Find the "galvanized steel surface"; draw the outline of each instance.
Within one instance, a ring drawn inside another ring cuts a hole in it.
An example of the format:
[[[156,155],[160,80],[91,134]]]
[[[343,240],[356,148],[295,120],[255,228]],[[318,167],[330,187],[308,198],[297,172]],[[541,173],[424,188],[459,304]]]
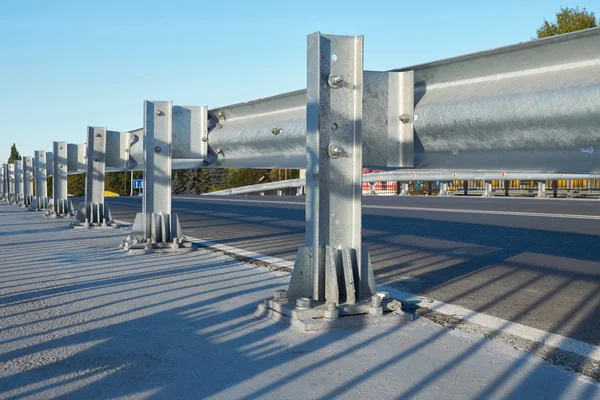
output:
[[[48,196],[47,187],[47,174],[46,155],[46,151],[36,150],[35,153],[35,172],[36,190],[35,190],[37,198],[45,198]]]

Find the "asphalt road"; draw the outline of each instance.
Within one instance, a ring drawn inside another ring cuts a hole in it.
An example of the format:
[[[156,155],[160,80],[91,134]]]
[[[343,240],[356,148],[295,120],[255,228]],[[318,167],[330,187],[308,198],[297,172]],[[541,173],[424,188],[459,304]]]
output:
[[[600,346],[600,200],[525,199],[521,198],[415,197],[365,197],[363,203],[363,241],[369,248],[378,284],[392,286],[490,315]],[[228,196],[222,197],[194,197],[174,197],[172,210],[178,214],[185,234],[289,260],[294,260],[297,248],[304,245],[304,198],[291,197]],[[141,208],[141,198],[106,198],[115,219],[131,221]]]

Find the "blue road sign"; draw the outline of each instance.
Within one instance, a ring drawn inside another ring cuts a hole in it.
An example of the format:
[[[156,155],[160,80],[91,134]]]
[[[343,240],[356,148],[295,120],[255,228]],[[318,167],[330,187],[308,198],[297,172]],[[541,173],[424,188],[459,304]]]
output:
[[[133,184],[133,188],[136,189],[143,189],[143,179],[134,179]]]

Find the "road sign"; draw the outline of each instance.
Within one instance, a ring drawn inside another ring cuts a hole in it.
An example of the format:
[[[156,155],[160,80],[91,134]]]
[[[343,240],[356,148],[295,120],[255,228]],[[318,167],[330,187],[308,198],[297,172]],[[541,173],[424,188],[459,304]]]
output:
[[[136,189],[143,189],[143,179],[134,179],[133,182],[133,188]]]

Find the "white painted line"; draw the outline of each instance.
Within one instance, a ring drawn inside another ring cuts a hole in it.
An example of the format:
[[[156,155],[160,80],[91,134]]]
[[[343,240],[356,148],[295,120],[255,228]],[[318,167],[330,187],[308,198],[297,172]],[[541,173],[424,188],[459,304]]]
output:
[[[278,268],[289,269],[293,269],[294,263],[292,262],[259,253],[238,248],[200,238],[184,235],[190,241],[201,245],[237,255],[242,257],[246,257],[270,264],[271,265]],[[126,227],[132,226],[132,223],[122,220],[118,220],[114,219],[115,223]]]
[[[389,292],[392,297],[401,301],[418,300],[425,307],[442,314],[456,317],[464,321],[496,331],[515,336],[524,339],[549,346],[598,361],[600,361],[600,347],[584,342],[524,325],[470,310],[459,306],[448,304],[425,297],[419,296],[412,293],[399,290],[391,287],[382,286],[377,289]]]
[[[199,238],[188,236],[186,236],[187,239],[193,242],[222,251],[238,255],[239,256],[251,258],[263,262],[265,262],[273,266],[280,268],[293,269],[294,265],[293,262],[262,254],[222,244]]]
[[[472,214],[491,215],[512,216],[550,218],[571,219],[600,220],[600,216],[596,215],[569,214],[551,213],[528,212],[510,211],[484,210],[461,209],[441,208],[416,207],[394,206],[372,205],[363,205],[363,208],[378,209],[385,209],[405,211],[420,211],[446,213]],[[221,202],[223,201],[228,202],[256,203],[269,204],[275,204],[298,205],[304,207],[304,203],[272,200],[243,200],[216,198],[210,199],[196,198],[202,200],[209,200]]]

